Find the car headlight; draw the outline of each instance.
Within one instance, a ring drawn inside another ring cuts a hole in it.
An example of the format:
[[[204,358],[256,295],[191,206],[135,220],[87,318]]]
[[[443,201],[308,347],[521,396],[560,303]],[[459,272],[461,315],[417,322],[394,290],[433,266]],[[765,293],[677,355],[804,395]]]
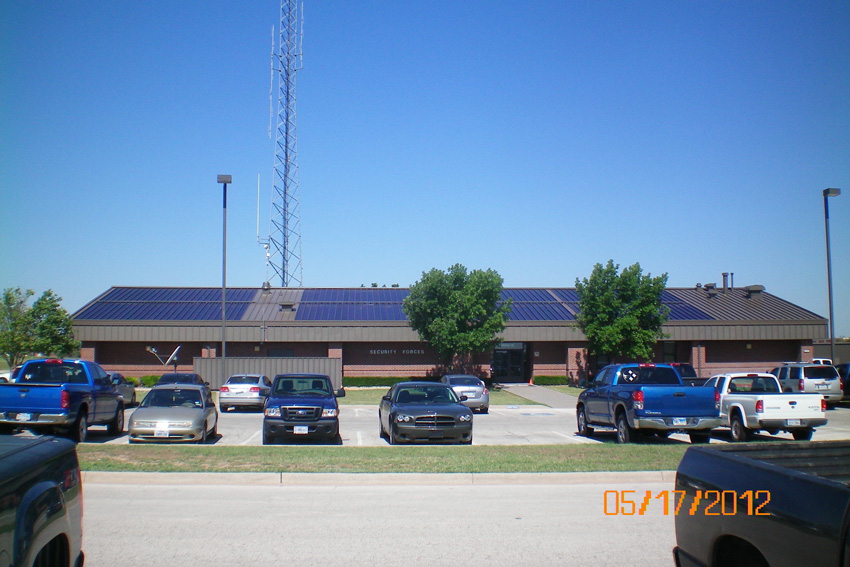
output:
[[[280,407],[266,407],[265,410],[265,416],[270,417],[280,417],[281,415]]]
[[[183,421],[179,422],[169,422],[168,425],[171,429],[171,427],[176,428],[188,428],[192,426],[192,422],[186,421]]]
[[[473,416],[470,414],[464,414],[459,417],[459,421],[464,422],[468,422],[472,421]]]
[[[332,409],[323,409],[322,416],[322,418],[330,418],[337,417],[339,412],[339,410],[335,408],[330,408]]]
[[[131,420],[129,424],[130,427],[149,428],[156,427],[157,422],[153,421]]]
[[[402,414],[398,414],[397,416],[396,414],[396,421],[400,423],[404,422],[405,423],[412,421],[414,419],[410,416]]]

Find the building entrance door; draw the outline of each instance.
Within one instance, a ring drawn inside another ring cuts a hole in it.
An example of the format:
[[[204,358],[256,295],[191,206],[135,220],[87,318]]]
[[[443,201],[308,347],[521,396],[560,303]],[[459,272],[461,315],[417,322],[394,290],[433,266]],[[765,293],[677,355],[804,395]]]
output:
[[[524,382],[528,380],[526,373],[526,347],[525,343],[501,343],[494,348],[491,365],[492,371],[492,377],[494,381],[503,382]]]

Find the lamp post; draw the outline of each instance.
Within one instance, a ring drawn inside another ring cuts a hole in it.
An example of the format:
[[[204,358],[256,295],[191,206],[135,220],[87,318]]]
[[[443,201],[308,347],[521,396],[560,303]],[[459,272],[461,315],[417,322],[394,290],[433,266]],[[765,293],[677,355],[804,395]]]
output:
[[[226,303],[225,299],[226,287],[226,217],[227,195],[227,185],[232,182],[232,176],[219,174],[217,177],[217,182],[223,184],[223,232],[222,255],[222,283],[221,306],[221,314],[222,326],[221,339],[222,349],[221,353],[223,378],[221,383],[224,384],[227,380],[226,357]]]
[[[833,302],[832,277],[830,239],[829,216],[828,198],[831,197],[839,196],[841,192],[839,188],[828,188],[823,190],[826,244],[828,283],[829,320],[830,342],[830,358],[834,363],[835,359],[834,319]]]

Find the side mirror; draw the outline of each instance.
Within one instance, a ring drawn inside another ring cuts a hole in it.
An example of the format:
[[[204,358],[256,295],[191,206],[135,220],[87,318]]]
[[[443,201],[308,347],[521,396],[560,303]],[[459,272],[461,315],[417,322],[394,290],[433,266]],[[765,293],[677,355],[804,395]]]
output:
[[[468,400],[468,397],[465,395],[461,395],[459,398],[460,402],[462,402]]]
[[[338,397],[345,397],[346,393],[344,388],[340,388],[335,392],[335,396]]]
[[[389,402],[390,400],[390,396],[388,395],[386,395],[382,397],[382,400],[385,401]]]
[[[114,378],[111,383],[116,386],[120,384],[120,380],[118,378]]]

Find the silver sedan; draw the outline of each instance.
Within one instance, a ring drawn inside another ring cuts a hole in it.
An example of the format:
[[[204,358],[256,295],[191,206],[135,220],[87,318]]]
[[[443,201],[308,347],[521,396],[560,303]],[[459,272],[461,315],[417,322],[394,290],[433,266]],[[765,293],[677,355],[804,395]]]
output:
[[[231,407],[252,407],[262,410],[270,393],[272,384],[267,376],[261,375],[240,374],[229,377],[225,384],[220,387],[219,394],[219,408],[221,412],[225,412]]]
[[[129,442],[190,442],[205,443],[208,438],[217,435],[217,425],[218,413],[207,388],[203,386],[183,384],[172,384],[153,388],[145,397],[139,406],[133,413],[128,424]]]
[[[482,413],[488,413],[490,403],[489,392],[483,381],[475,376],[458,374],[456,375],[446,375],[441,378],[441,382],[445,383],[451,386],[453,390],[457,395],[467,397],[461,403],[469,408]]]

